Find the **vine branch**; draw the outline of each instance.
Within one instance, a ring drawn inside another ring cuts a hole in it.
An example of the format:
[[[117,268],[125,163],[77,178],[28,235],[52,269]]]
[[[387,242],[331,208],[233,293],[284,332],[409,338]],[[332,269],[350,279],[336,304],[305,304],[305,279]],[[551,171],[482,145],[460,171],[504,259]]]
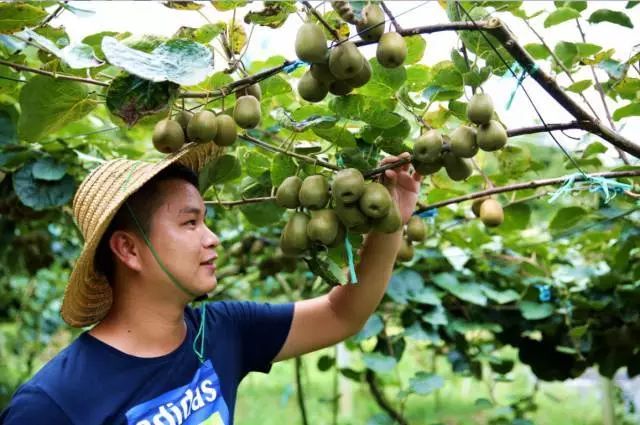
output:
[[[381,7],[389,18],[391,20],[392,24],[397,32],[398,32],[402,31],[402,27],[399,25],[395,17],[392,13],[391,11],[384,2],[385,1],[381,1],[380,4]]]
[[[382,391],[375,380],[375,373],[368,369],[365,373],[365,378],[368,384],[370,390],[376,402],[394,421],[401,425],[409,425],[409,422],[398,412],[391,405],[384,395]]]
[[[275,200],[276,198],[272,196],[266,196],[268,197],[245,198],[245,199],[230,201],[205,201],[204,204],[218,205],[228,207],[238,206],[241,205],[257,203],[265,202]]]
[[[507,27],[497,18],[491,18],[488,23],[478,22],[480,29],[484,29],[496,37],[511,55],[541,86],[548,93],[562,106],[579,121],[584,122],[584,128],[594,134],[598,135],[612,144],[635,157],[640,159],[640,147],[616,132],[605,126],[587,112],[562,90],[556,81],[537,66],[534,60],[524,48],[516,41],[515,37]]]
[[[311,164],[322,166],[322,167],[336,171],[342,169],[336,165],[330,163],[319,159],[304,155],[289,151],[276,146],[272,145],[253,137],[246,134],[237,135],[239,138],[254,144],[267,150],[273,151],[285,154],[301,160]]]
[[[30,67],[23,65],[14,63],[0,59],[0,65],[4,65],[15,69],[20,71],[24,71],[42,75],[58,79],[67,80],[102,86],[108,88],[109,84],[101,81],[88,78],[77,77],[68,75],[60,74],[35,68]]]
[[[555,185],[564,183],[567,178],[567,176],[556,178],[536,180],[504,186],[496,187],[486,190],[448,199],[440,202],[424,206],[416,210],[416,213],[420,213],[430,209],[443,207],[449,205],[463,202],[474,199],[496,194],[526,189],[531,189],[543,186]],[[609,172],[605,172],[588,174],[589,177],[622,178],[623,177],[635,177],[640,176],[640,169],[632,170]],[[574,181],[582,181],[586,180],[584,176],[578,176]]]

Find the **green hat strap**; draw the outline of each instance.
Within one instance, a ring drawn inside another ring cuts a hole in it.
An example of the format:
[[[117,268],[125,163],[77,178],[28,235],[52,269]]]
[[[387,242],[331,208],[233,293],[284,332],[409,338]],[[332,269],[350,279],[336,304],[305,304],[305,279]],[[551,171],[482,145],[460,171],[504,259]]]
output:
[[[190,297],[197,298],[198,294],[194,293],[186,288],[168,269],[161,260],[157,252],[154,248],[146,233],[141,225],[134,212],[127,201],[124,202],[134,222],[156,261],[160,267],[170,279],[175,286]],[[205,322],[206,310],[204,302],[200,304],[202,313],[198,332],[194,340],[193,350],[202,364],[204,360]],[[132,174],[140,163],[138,160],[133,166],[128,177],[120,190],[124,190],[127,185]],[[199,340],[200,345],[199,350],[197,346]]]

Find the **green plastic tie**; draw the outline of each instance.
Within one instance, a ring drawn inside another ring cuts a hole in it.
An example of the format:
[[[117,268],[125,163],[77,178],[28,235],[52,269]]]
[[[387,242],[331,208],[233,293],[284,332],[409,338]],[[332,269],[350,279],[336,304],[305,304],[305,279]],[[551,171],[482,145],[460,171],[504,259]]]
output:
[[[206,307],[204,302],[200,303],[201,311],[201,320],[198,331],[193,343],[193,350],[201,363],[204,363],[205,359],[204,354],[205,331],[206,315]],[[200,348],[197,347],[198,340],[200,340]]]
[[[538,70],[538,65],[534,63],[531,67],[523,70],[519,78],[518,78],[516,86],[510,95],[510,96],[506,105],[506,109],[509,110],[511,106],[516,94],[518,89],[522,84],[527,75],[532,74]]]

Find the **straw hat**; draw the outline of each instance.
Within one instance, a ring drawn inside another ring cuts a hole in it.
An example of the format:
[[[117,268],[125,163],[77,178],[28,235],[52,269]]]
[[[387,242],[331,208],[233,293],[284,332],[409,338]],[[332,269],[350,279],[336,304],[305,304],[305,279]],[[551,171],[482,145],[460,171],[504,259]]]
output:
[[[102,164],[91,172],[83,181],[76,192],[73,202],[73,216],[85,240],[83,249],[75,264],[65,291],[61,309],[62,318],[72,327],[84,327],[102,320],[108,312],[112,303],[112,289],[105,277],[95,272],[94,265],[94,257],[99,243],[114,216],[126,199],[162,170],[175,163],[183,164],[198,173],[206,164],[216,156],[220,150],[214,143],[196,144],[191,143],[185,146],[179,151],[166,157],[159,162],[153,163],[123,159],[112,160]]]

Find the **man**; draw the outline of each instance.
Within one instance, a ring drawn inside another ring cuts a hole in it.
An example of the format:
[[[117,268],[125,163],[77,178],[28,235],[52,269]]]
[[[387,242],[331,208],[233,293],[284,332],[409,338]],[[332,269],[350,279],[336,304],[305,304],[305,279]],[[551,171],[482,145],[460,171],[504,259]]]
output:
[[[232,424],[237,386],[250,371],[269,372],[272,362],[289,359],[342,341],[358,332],[379,303],[385,291],[401,240],[401,234],[368,234],[363,245],[357,270],[358,284],[333,288],[328,294],[312,299],[282,304],[264,304],[252,302],[213,302],[195,310],[187,305],[196,298],[204,296],[216,287],[215,265],[220,239],[205,225],[205,206],[197,188],[197,172],[216,154],[213,144],[190,146],[156,164],[118,159],[101,165],[87,176],[74,196],[73,214],[86,242],[73,270],[65,293],[61,313],[65,321],[75,327],[93,326],[42,368],[31,380],[21,386],[0,418],[2,424],[134,424],[138,425],[179,424]],[[405,223],[414,211],[422,177],[405,166],[385,172],[385,181],[399,207]],[[391,156],[382,163],[399,159]]]

